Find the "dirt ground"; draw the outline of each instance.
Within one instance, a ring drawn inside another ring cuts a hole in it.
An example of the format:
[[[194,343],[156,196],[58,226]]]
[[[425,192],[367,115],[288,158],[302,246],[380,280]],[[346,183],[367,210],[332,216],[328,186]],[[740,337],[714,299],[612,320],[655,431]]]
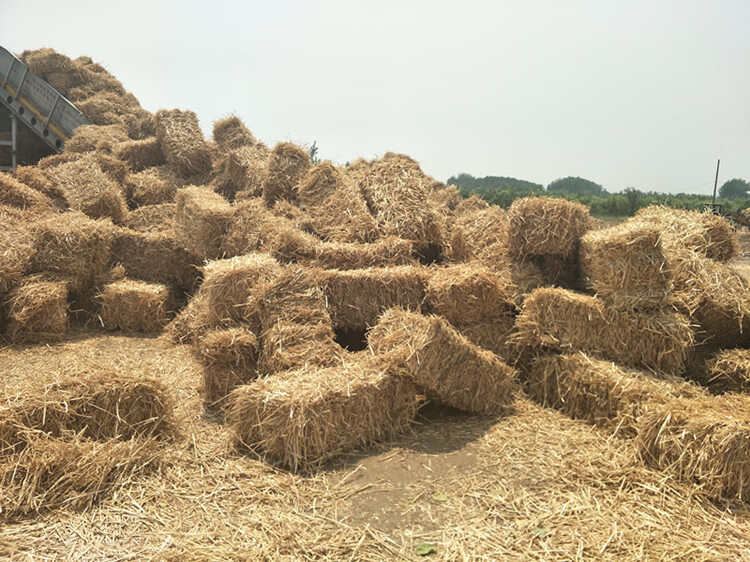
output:
[[[428,406],[410,431],[398,440],[343,458],[311,474],[293,475],[233,449],[227,427],[203,415],[198,389],[202,371],[188,350],[159,339],[100,333],[75,333],[59,345],[0,349],[3,391],[10,394],[23,378],[53,379],[57,370],[71,366],[109,368],[156,377],[168,384],[176,400],[181,437],[167,447],[163,465],[157,472],[124,482],[116,493],[83,513],[62,509],[0,526],[0,558],[14,560],[405,560],[429,559],[442,560],[561,560],[606,559],[655,560],[750,560],[750,517],[743,507],[715,505],[702,498],[698,487],[673,481],[663,474],[642,467],[631,442],[603,434],[592,427],[536,405],[521,395],[512,414],[503,418],[485,418]]]

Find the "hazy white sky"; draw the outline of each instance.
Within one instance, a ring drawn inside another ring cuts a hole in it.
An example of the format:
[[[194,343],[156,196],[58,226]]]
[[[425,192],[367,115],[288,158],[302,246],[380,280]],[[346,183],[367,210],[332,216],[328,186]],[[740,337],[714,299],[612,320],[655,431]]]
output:
[[[360,156],[373,157],[388,151],[405,152],[420,161],[424,170],[442,181],[457,173],[511,176],[544,184],[569,175],[586,177],[615,192],[631,185],[644,190],[710,193],[717,157],[722,159],[720,183],[737,176],[750,180],[750,0],[637,0],[369,1],[153,1],[0,0],[0,44],[14,52],[47,46],[73,57],[86,54],[109,69],[148,109],[173,108],[194,109],[209,136],[213,120],[237,112],[258,138],[271,145],[282,140],[319,144],[320,157],[342,163]]]

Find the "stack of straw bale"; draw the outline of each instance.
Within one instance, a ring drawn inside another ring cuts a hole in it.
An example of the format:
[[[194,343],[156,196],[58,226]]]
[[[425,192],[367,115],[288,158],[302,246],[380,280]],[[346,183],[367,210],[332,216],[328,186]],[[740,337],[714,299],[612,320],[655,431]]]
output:
[[[338,454],[379,441],[390,439],[407,428],[414,417],[417,409],[416,391],[409,378],[391,374],[370,362],[347,362],[341,366],[322,369],[310,366],[260,379],[254,383],[237,388],[230,396],[228,419],[239,444],[256,451],[267,459],[296,471],[311,468]]]
[[[700,389],[679,379],[668,377],[657,378],[652,373],[619,366],[611,362],[595,359],[581,352],[562,354],[547,354],[534,357],[528,370],[527,388],[530,395],[545,406],[561,410],[574,419],[583,419],[626,437],[635,436],[639,417],[656,404],[662,404],[671,398],[695,397],[703,395]]]
[[[191,111],[184,111],[176,110],[160,110],[155,115],[155,121],[156,135],[160,149],[169,167],[181,177],[189,178],[203,174],[210,171],[212,166],[211,155],[200,128],[196,114]]]
[[[125,331],[146,332],[154,332],[159,331],[167,324],[168,316],[171,311],[171,298],[169,288],[164,285],[150,283],[129,279],[123,279],[104,286],[102,291],[98,298],[101,304],[100,318],[103,326],[108,329],[117,329]]]
[[[216,259],[222,257],[222,240],[228,229],[233,215],[233,208],[223,197],[205,188],[197,187],[188,187],[179,191],[175,197],[176,207],[175,223],[177,243],[194,255],[202,259]]]
[[[375,325],[380,317],[386,310],[396,307],[417,312],[421,311],[430,274],[425,268],[416,266],[390,267],[348,270],[319,270],[315,272],[317,284],[322,288],[328,312],[335,328],[347,330],[364,330]]]
[[[247,384],[257,377],[257,363],[259,351],[259,343],[256,335],[245,327],[210,329],[198,340],[197,347],[198,355],[203,365],[202,393],[204,397],[204,404],[207,409],[212,410],[223,406],[227,396],[236,387]]]
[[[371,242],[379,236],[378,228],[361,194],[343,172],[330,162],[323,162],[311,168],[300,184],[298,190],[299,201],[303,208],[308,211],[313,220],[312,226],[316,234],[323,240],[329,242],[357,242],[362,243]]]
[[[406,375],[431,399],[439,403],[466,411],[487,414],[495,414],[505,412],[519,390],[515,371],[491,352],[474,345],[438,316],[426,316],[398,309],[391,309],[381,316],[379,323],[368,333],[368,341],[373,353],[396,375]]]
[[[164,165],[166,161],[158,141],[157,137],[151,137],[139,140],[129,140],[119,143],[113,147],[113,155],[127,164],[131,172],[138,172],[148,168],[157,167]]]
[[[267,171],[262,184],[262,195],[267,205],[271,206],[277,201],[282,199],[290,201],[296,200],[297,194],[297,186],[312,165],[309,153],[303,148],[292,143],[278,143],[271,152],[267,166]]]
[[[153,167],[128,175],[124,188],[132,205],[136,207],[173,202],[178,188],[178,183],[175,178],[164,169]]]
[[[61,339],[66,334],[68,325],[68,284],[63,281],[53,281],[31,277],[21,282],[19,286],[8,294],[6,308],[6,315],[8,322],[6,333],[11,341],[29,343]]]
[[[605,304],[601,299],[558,288],[543,288],[534,290],[525,300],[523,309],[516,321],[514,342],[535,350],[547,349],[557,351],[581,351],[628,366],[637,367],[678,376],[684,372],[686,360],[694,341],[693,332],[688,320],[682,315],[664,310],[650,312],[618,310]]]

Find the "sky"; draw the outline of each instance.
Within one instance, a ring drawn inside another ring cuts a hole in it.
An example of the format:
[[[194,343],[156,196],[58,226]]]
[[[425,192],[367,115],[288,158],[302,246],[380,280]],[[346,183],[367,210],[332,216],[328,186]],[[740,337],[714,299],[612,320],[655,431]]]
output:
[[[195,110],[208,137],[214,121],[234,113],[268,146],[286,140],[319,147],[319,157],[342,164],[361,156],[372,158],[389,151],[404,152],[419,161],[424,171],[442,181],[455,174],[510,176],[546,185],[560,177],[579,176],[597,182],[613,193],[628,187],[664,192],[712,193],[717,158],[722,160],[718,184],[737,176],[750,181],[750,2],[746,0],[615,0],[377,1],[164,1],[0,0],[0,45],[14,52],[48,46],[73,58],[87,54],[114,74],[146,109],[175,108]]]

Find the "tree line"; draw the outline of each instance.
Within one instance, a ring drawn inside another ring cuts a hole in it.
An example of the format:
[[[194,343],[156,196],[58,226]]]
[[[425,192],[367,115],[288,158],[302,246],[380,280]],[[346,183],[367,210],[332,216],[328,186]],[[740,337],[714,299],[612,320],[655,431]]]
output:
[[[632,216],[641,208],[651,205],[662,205],[691,210],[700,210],[705,203],[710,203],[711,195],[682,193],[674,194],[645,191],[630,187],[616,193],[610,193],[599,184],[581,177],[569,177],[556,179],[547,186],[514,178],[498,176],[489,176],[478,178],[466,173],[461,173],[448,179],[447,184],[457,186],[464,197],[475,195],[491,203],[507,208],[519,197],[538,196],[559,197],[589,205],[594,216],[618,217]],[[724,205],[726,211],[750,208],[750,184],[743,179],[737,178],[726,182],[719,188],[717,203]]]

